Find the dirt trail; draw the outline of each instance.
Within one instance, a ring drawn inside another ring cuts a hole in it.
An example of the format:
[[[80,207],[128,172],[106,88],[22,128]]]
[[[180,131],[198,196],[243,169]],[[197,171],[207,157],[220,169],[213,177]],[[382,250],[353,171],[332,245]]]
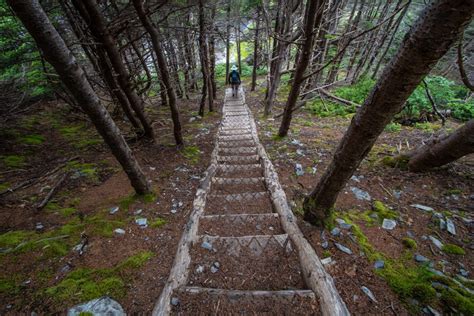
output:
[[[245,102],[245,97],[242,89],[237,97],[233,97],[229,88],[226,93],[222,120],[210,166],[197,192],[192,215],[183,235],[169,279],[154,310],[154,315],[178,314],[183,315],[220,314],[283,314],[316,315],[322,313],[320,301],[306,281],[305,272],[322,273],[316,269],[302,267],[301,258],[306,256],[294,242],[294,236],[288,235],[281,217],[282,213],[275,210],[275,190],[268,190],[274,180],[268,179],[268,168],[263,161],[262,148],[259,143],[253,118]],[[340,314],[346,314],[344,305]],[[282,197],[286,205],[286,197]]]

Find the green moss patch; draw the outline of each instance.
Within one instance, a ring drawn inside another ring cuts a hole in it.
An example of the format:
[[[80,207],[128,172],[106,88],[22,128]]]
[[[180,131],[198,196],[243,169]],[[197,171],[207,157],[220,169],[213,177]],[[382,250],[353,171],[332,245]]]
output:
[[[380,201],[374,201],[372,207],[373,213],[377,214],[377,217],[380,222],[382,222],[384,218],[389,219],[397,219],[399,215],[396,211],[390,209],[390,208]]]
[[[0,192],[4,191],[10,188],[10,183],[6,182],[4,183],[0,183]]]
[[[161,218],[157,218],[150,222],[149,226],[152,228],[157,228],[161,227],[167,223],[167,221],[165,219]]]
[[[34,145],[38,145],[42,144],[45,140],[45,137],[41,135],[35,134],[31,134],[33,135],[27,135],[20,138],[19,142],[23,144]]]
[[[121,199],[118,203],[120,207],[120,208],[128,210],[133,204],[137,202],[150,203],[154,202],[158,196],[154,193],[147,193],[149,194],[142,195],[132,194],[125,197]]]
[[[191,164],[196,164],[198,163],[200,158],[201,152],[197,146],[186,146],[181,150],[181,154],[188,160],[189,160]]]
[[[465,250],[458,246],[453,244],[446,244],[442,247],[442,251],[448,254],[461,255],[465,255]]]
[[[402,239],[402,243],[406,248],[411,249],[415,249],[417,248],[417,244],[415,240],[414,240],[410,238],[406,237]]]
[[[382,158],[380,162],[384,165],[391,168],[399,168],[405,171],[408,167],[409,157],[406,155],[399,155],[394,157],[392,156],[386,156]]]
[[[18,168],[22,167],[26,164],[25,161],[26,160],[25,157],[17,155],[9,155],[5,156],[2,156],[0,157],[6,167],[13,168]]]
[[[69,301],[77,302],[89,300],[107,295],[117,299],[123,297],[126,292],[126,288],[125,284],[133,269],[137,269],[144,265],[154,254],[145,250],[132,256],[127,258],[113,268],[97,269],[80,268],[73,271],[66,276],[60,283],[55,286],[47,288],[45,292],[47,296],[52,297],[56,302]]]

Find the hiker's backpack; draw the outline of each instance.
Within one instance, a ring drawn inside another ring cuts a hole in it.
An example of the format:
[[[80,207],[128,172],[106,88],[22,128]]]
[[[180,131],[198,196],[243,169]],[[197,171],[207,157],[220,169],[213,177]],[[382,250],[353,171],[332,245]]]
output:
[[[234,70],[234,71],[231,72],[231,82],[233,83],[237,83],[239,82],[238,73],[238,72]]]

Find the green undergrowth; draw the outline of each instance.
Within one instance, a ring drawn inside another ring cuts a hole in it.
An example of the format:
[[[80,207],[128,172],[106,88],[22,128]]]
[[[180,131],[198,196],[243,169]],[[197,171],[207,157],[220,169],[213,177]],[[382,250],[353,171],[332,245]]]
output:
[[[45,209],[47,212],[60,214],[61,216],[65,217],[69,217],[78,211],[73,207],[62,207],[56,202],[49,202],[45,207]]]
[[[181,151],[181,153],[183,156],[185,158],[192,164],[194,165],[198,163],[200,159],[201,153],[199,147],[195,146],[185,146]]]
[[[454,244],[446,244],[442,246],[442,251],[448,254],[461,255],[465,255],[465,250],[458,246]]]
[[[93,163],[83,163],[76,161],[71,161],[67,163],[66,168],[65,166],[66,171],[70,171],[75,173],[75,176],[83,177],[94,182],[98,182],[99,180],[99,167],[97,164]]]
[[[27,135],[20,138],[19,141],[20,143],[30,145],[40,145],[45,141],[45,137],[41,135],[35,134],[31,134],[33,135]]]
[[[415,313],[419,313],[418,307],[414,305],[409,304],[409,299],[415,299],[424,305],[433,305],[442,306],[447,312],[451,312],[451,307],[465,315],[472,315],[474,312],[474,295],[471,294],[450,278],[443,276],[439,276],[430,271],[427,265],[416,264],[413,260],[413,251],[416,247],[416,243],[413,239],[405,238],[402,242],[406,248],[399,258],[391,258],[387,256],[373,247],[359,225],[354,222],[357,220],[365,220],[368,213],[352,211],[343,215],[337,214],[338,217],[342,217],[347,223],[353,225],[351,229],[361,249],[370,262],[377,260],[384,260],[385,264],[384,268],[375,270],[375,273],[384,279],[391,288],[407,305],[407,307]],[[377,207],[382,213],[395,215],[384,207]],[[438,283],[444,284],[446,286],[437,286]]]
[[[341,104],[329,101],[323,101],[318,99],[308,103],[306,107],[311,113],[320,117],[337,117],[335,116],[348,117],[352,115],[352,114],[356,112],[356,107],[354,106],[341,105]]]
[[[130,257],[129,257],[114,267],[110,268],[93,269],[87,268],[79,268],[69,273],[60,283],[45,290],[45,294],[57,302],[70,301],[76,302],[85,301],[100,297],[106,295],[118,299],[122,298],[126,293],[126,286],[134,270],[138,269],[153,257],[153,253],[146,251],[142,251]]]
[[[398,168],[404,170],[408,169],[409,156],[405,155],[399,155],[397,156],[386,156],[384,157],[380,160],[381,164],[391,168]]]
[[[387,125],[386,126],[384,130],[387,132],[393,133],[397,133],[401,131],[401,124],[393,122],[392,122]]]
[[[8,155],[4,156],[0,156],[0,158],[4,165],[9,168],[20,168],[26,165],[26,159],[24,156],[18,155]]]
[[[151,203],[155,201],[157,197],[157,193],[150,193],[143,195],[138,195],[134,193],[133,193],[121,199],[118,203],[121,209],[123,209],[128,210],[133,204],[138,202],[147,203]]]
[[[94,131],[94,130],[86,127],[85,124],[78,124],[76,125],[72,125],[59,128],[59,131],[63,138],[67,140],[77,149],[84,149],[91,146],[102,144],[102,140]]]
[[[2,183],[0,183],[0,192],[4,191],[10,188],[11,187],[10,183],[6,182]]]
[[[167,223],[166,219],[160,218],[155,218],[157,219],[152,220],[149,225],[152,228],[159,228],[163,226]]]

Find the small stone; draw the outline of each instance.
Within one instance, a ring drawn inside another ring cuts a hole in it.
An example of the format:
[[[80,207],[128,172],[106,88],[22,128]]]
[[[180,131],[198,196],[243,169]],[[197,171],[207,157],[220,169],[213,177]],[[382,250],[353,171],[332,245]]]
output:
[[[327,242],[326,240],[321,243],[321,247],[324,249],[327,249],[329,246],[328,240]]]
[[[347,230],[351,229],[352,225],[347,223],[342,223],[344,224],[340,224],[340,226],[342,229],[346,229]]]
[[[203,243],[202,241],[201,247],[207,250],[212,251],[213,249],[212,245],[209,242],[205,241]]]
[[[257,230],[261,230],[261,225],[259,224],[257,224],[256,227]]]
[[[37,224],[36,222],[35,229],[39,231],[39,230],[43,230],[44,229],[44,225],[40,222],[38,222]]]
[[[351,178],[351,180],[358,182],[360,182],[360,180],[357,176],[353,175]]]
[[[374,268],[376,269],[380,269],[384,268],[385,263],[384,262],[383,260],[376,260],[374,264]]]
[[[377,213],[371,213],[369,216],[370,218],[378,220],[378,218],[379,218]]]
[[[178,306],[180,302],[178,298],[176,297],[172,297],[171,300],[171,304],[174,306]]]
[[[298,163],[296,164],[295,165],[295,171],[297,176],[301,176],[304,175],[304,171],[302,165]]]
[[[402,191],[398,190],[393,190],[392,192],[394,197],[397,199],[400,199],[402,194]]]
[[[432,316],[441,316],[442,314],[433,308],[429,306],[427,306],[423,309],[423,313],[424,312],[429,315]]]
[[[361,288],[364,293],[369,297],[369,299],[376,303],[378,303],[378,302],[375,297],[373,293],[372,294],[371,290],[364,286],[361,287]]]
[[[214,262],[210,269],[211,273],[217,273],[219,270],[220,266],[219,262]]]
[[[419,254],[415,254],[414,258],[415,260],[416,261],[422,263],[428,262],[431,260],[429,259],[424,256]]]
[[[439,288],[444,289],[448,288],[448,286],[442,283],[438,282],[431,282],[431,286],[434,288]]]
[[[462,276],[467,278],[469,275],[469,271],[465,270],[464,268],[460,268],[459,271],[461,275]]]
[[[430,212],[434,211],[434,209],[428,206],[423,205],[419,204],[411,204],[413,205],[409,205],[411,206],[418,209],[428,212]]]
[[[135,211],[134,214],[134,215],[138,215],[142,213],[143,210],[141,209],[139,209]]]
[[[332,229],[330,233],[332,233],[330,234],[336,237],[340,235],[341,231],[338,227],[336,227]]]
[[[147,227],[147,218],[139,218],[135,220],[136,224],[140,226],[141,227]]]
[[[455,226],[452,220],[450,219],[446,219],[446,228],[449,233],[453,235],[456,235],[456,231]]]
[[[297,148],[296,153],[301,156],[305,156],[304,151],[302,149],[298,149]]]
[[[269,229],[271,231],[275,230],[274,229],[274,227],[273,226],[269,226],[268,230]]]
[[[321,262],[323,265],[327,265],[331,263],[332,261],[331,257],[329,257],[322,259]]]
[[[103,315],[124,316],[126,315],[123,309],[119,303],[109,297],[104,296],[79,305],[77,305],[68,310],[67,315],[70,316],[76,316],[82,313],[89,313],[95,315]]]
[[[341,224],[345,224],[346,223],[345,220],[344,220],[340,218],[336,218],[335,221],[340,225]]]
[[[353,193],[357,199],[362,200],[371,201],[371,197],[369,193],[360,189],[356,187],[350,187],[350,189]]]
[[[293,138],[291,142],[289,142],[293,145],[302,146],[304,145],[298,140],[294,139]]]
[[[110,208],[109,214],[113,215],[114,214],[118,212],[119,211],[119,207],[117,206]]]
[[[430,235],[429,238],[436,247],[441,250],[443,246],[443,243],[439,240],[433,236]]]
[[[121,228],[118,228],[114,230],[114,234],[115,233],[118,235],[123,235],[125,234],[125,230]]]
[[[446,221],[443,219],[439,219],[439,226],[440,230],[445,230],[446,228]]]
[[[414,233],[411,231],[407,231],[406,233],[408,237],[413,238],[415,237]]]
[[[434,218],[443,219],[443,217],[444,217],[442,213],[436,212],[434,212],[433,215]]]
[[[204,271],[204,266],[199,265],[196,269],[196,271],[195,269],[196,273],[203,273]]]
[[[397,223],[395,220],[389,219],[384,219],[383,221],[382,228],[386,229],[387,230],[392,230],[396,227]]]
[[[423,235],[422,234],[421,238],[424,242],[425,241],[429,238],[427,236]]]
[[[352,251],[348,248],[338,243],[335,243],[335,246],[341,251],[347,254],[351,255],[352,253]]]

